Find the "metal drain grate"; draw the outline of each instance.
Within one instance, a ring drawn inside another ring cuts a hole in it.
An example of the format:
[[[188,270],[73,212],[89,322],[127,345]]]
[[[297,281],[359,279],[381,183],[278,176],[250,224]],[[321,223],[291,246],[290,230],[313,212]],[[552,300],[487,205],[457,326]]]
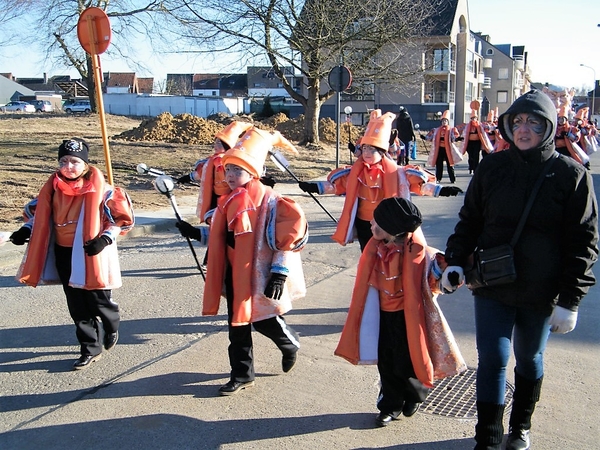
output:
[[[469,368],[462,374],[458,375],[441,380],[435,383],[434,388],[420,407],[420,412],[449,417],[465,419],[476,418],[476,369]],[[507,382],[505,393],[505,403],[508,405],[512,400],[514,388],[511,384]]]

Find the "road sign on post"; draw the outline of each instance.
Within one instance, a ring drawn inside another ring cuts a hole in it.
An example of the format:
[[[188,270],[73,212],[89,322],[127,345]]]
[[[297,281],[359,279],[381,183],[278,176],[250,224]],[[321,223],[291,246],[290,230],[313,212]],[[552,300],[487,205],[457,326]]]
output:
[[[107,174],[109,184],[113,184],[112,168],[105,117],[102,93],[102,76],[100,66],[99,54],[105,52],[110,44],[111,38],[111,32],[110,21],[107,15],[102,9],[95,7],[86,8],[81,14],[77,26],[77,33],[79,41],[86,52],[91,56],[92,62],[92,66],[96,97],[96,103],[98,107]]]
[[[95,7],[91,7],[84,10],[80,16],[77,26],[77,33],[80,43],[86,52],[92,55],[104,53],[110,45],[112,33],[110,25],[110,21],[107,15],[102,9]]]
[[[336,122],[337,126],[336,151],[336,168],[339,168],[339,152],[340,130],[340,92],[344,91],[350,87],[352,81],[352,77],[350,71],[346,66],[338,65],[331,70],[328,77],[328,81],[331,89],[337,92],[336,97]]]
[[[340,65],[334,67],[330,72],[328,77],[328,81],[331,89],[337,92],[342,92],[349,88],[352,82],[352,78],[350,70],[344,66]]]

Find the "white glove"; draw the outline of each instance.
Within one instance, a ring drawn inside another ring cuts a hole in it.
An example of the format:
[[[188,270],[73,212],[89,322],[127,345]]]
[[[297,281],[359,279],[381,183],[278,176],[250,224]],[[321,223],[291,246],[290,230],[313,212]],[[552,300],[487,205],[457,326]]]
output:
[[[462,267],[458,266],[447,266],[442,275],[441,284],[444,293],[452,293],[461,286],[464,282],[464,273]]]
[[[566,334],[574,329],[576,325],[578,313],[576,311],[572,311],[560,306],[556,306],[553,311],[549,319],[550,331],[554,333]]]

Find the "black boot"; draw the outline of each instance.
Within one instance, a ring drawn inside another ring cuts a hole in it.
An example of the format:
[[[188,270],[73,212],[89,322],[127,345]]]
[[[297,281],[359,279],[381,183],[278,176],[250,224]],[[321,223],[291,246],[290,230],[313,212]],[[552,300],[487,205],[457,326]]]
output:
[[[531,427],[531,418],[535,408],[537,401],[539,401],[543,377],[536,380],[529,380],[521,376],[515,371],[515,389],[513,397],[513,402],[511,414],[509,422],[509,434],[506,446],[506,450],[526,450],[530,448],[530,442],[529,431]]]
[[[475,428],[476,433],[475,438],[477,444],[474,450],[500,450],[504,432],[503,425],[503,417],[505,406],[504,404],[498,404],[483,402],[477,402],[477,408],[478,422]]]

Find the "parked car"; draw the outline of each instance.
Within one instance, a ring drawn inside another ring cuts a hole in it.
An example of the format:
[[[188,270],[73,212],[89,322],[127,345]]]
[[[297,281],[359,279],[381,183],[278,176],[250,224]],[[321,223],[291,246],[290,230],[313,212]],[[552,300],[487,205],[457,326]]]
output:
[[[76,113],[80,113],[91,114],[91,106],[89,100],[78,100],[68,104],[66,103],[63,107],[64,111],[68,114]]]
[[[0,108],[3,112],[36,112],[35,106],[29,103],[20,101],[11,101],[5,105]]]
[[[35,108],[36,112],[53,112],[54,108],[51,102],[47,100],[34,100],[30,102]]]

